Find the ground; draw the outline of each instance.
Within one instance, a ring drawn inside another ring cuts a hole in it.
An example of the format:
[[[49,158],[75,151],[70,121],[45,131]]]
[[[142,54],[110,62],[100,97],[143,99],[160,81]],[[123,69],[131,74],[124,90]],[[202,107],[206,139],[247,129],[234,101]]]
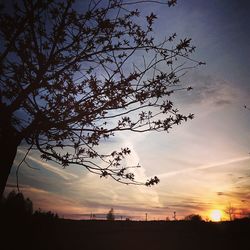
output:
[[[65,249],[76,250],[80,249],[85,250],[105,249],[112,250],[134,249],[171,250],[183,249],[202,250],[231,249],[240,250],[246,249],[249,242],[250,220],[242,220],[231,222],[212,223],[204,222],[172,221],[167,222],[163,221],[148,222],[130,221],[79,221],[60,219],[32,218],[24,219],[3,219],[4,223],[0,226],[5,226],[5,228],[1,242],[5,247],[0,249],[44,249],[63,250]]]

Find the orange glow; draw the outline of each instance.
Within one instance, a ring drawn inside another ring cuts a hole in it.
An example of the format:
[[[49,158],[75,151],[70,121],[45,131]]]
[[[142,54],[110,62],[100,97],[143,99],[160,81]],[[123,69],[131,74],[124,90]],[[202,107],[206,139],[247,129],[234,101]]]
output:
[[[222,212],[219,210],[212,210],[210,214],[210,217],[212,221],[216,222],[221,221],[222,216]]]

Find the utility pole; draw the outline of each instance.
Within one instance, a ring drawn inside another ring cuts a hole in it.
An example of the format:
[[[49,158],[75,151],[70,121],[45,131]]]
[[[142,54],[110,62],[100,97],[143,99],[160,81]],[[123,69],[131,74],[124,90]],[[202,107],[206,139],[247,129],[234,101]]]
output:
[[[147,212],[145,215],[145,219],[147,222]]]

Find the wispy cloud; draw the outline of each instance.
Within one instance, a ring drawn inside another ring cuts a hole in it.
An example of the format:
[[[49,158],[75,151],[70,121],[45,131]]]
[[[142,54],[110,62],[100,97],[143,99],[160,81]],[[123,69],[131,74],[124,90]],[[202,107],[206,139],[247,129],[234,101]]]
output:
[[[66,197],[60,194],[54,193],[41,188],[36,188],[29,185],[22,185],[22,193],[23,193],[25,197],[29,197],[32,200],[34,207],[35,210],[39,208],[40,208],[45,211],[52,211],[58,213],[58,214],[63,216],[64,214],[73,213],[82,213],[87,212],[87,209],[76,201],[76,200],[69,197]],[[13,189],[14,185],[15,184],[11,183],[8,186],[6,191],[9,192]]]
[[[227,106],[231,104],[235,104],[244,94],[241,89],[238,88],[234,83],[224,79],[221,79],[217,76],[213,76],[209,74],[203,74],[194,72],[185,77],[185,81],[190,82],[194,89],[187,95],[181,95],[181,99],[184,103],[195,104],[209,105],[209,107],[222,107]]]
[[[66,180],[69,180],[73,178],[78,178],[78,176],[74,174],[68,172],[64,169],[61,169],[52,165],[48,163],[43,161],[37,157],[35,157],[28,155],[27,158],[27,160],[29,160],[46,169],[46,170],[51,172],[57,175]],[[23,150],[19,149],[18,152],[23,155],[25,152]]]
[[[174,175],[183,174],[181,173],[191,172],[199,170],[207,169],[212,168],[223,166],[230,164],[239,162],[243,161],[250,160],[250,156],[245,156],[243,157],[239,157],[225,160],[220,162],[208,164],[191,168],[183,169],[166,173],[160,174],[157,176],[161,179],[173,176]]]

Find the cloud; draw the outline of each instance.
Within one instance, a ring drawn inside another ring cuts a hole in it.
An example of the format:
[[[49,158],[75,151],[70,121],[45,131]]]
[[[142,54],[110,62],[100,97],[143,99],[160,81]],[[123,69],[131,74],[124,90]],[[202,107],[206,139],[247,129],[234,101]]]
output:
[[[250,158],[250,156],[242,156],[244,157],[240,157],[229,159],[219,162],[203,165],[191,168],[183,169],[166,173],[161,174],[157,175],[160,179],[161,179],[184,173],[188,172],[192,172],[194,171],[207,169],[212,168],[216,168],[220,166],[224,166],[230,164],[239,162],[249,160]]]
[[[36,157],[28,155],[26,159],[27,161],[29,160],[33,162],[39,166],[40,166],[44,168],[48,171],[49,171],[66,180],[69,180],[73,178],[78,178],[78,176],[74,174],[68,172],[64,169],[61,169],[52,165],[48,163],[43,161],[36,156]],[[19,153],[23,155],[26,153],[23,150],[19,149],[18,152]]]
[[[187,203],[185,204],[181,202],[182,203],[175,204],[171,204],[170,207],[177,208],[185,211],[190,210],[196,210],[201,211],[203,209],[203,205],[202,207],[199,203],[195,204],[189,204]]]
[[[219,100],[214,103],[220,106],[224,106],[230,104],[232,104],[232,101],[230,100],[225,100],[221,99],[223,100]]]
[[[190,198],[191,199],[181,199],[178,201],[169,203],[169,209],[168,211],[172,213],[175,211],[177,215],[177,218],[180,219],[184,216],[188,215],[189,214],[196,214],[205,215],[206,211],[210,209],[212,204],[208,202],[204,202]]]
[[[194,89],[187,95],[181,95],[182,100],[186,103],[209,105],[220,107],[229,105],[235,103],[235,100],[239,98],[242,94],[240,91],[240,89],[235,87],[234,84],[225,80],[216,78],[215,76],[207,75],[195,72],[188,75],[184,80],[188,82]]]
[[[218,197],[219,196],[223,196],[228,195],[226,193],[222,192],[217,192]]]
[[[82,213],[87,212],[87,209],[83,206],[79,204],[76,200],[72,198],[66,197],[62,194],[62,195],[42,189],[43,188],[35,188],[31,186],[27,185],[23,185],[22,189],[22,193],[23,193],[25,197],[29,197],[32,201],[34,206],[35,211],[39,208],[40,208],[45,211],[52,211],[58,213],[59,215],[63,215],[69,213]]]
[[[17,188],[17,184],[9,183],[7,183],[6,186],[7,189],[16,189]],[[19,185],[19,188],[21,188],[25,187],[25,185]]]
[[[247,189],[246,187],[245,191],[241,186],[241,190],[239,191],[232,191],[227,193],[223,192],[218,192],[217,195],[221,196],[225,196],[241,200],[241,201],[244,200],[244,202],[250,202],[250,197],[249,188]]]

